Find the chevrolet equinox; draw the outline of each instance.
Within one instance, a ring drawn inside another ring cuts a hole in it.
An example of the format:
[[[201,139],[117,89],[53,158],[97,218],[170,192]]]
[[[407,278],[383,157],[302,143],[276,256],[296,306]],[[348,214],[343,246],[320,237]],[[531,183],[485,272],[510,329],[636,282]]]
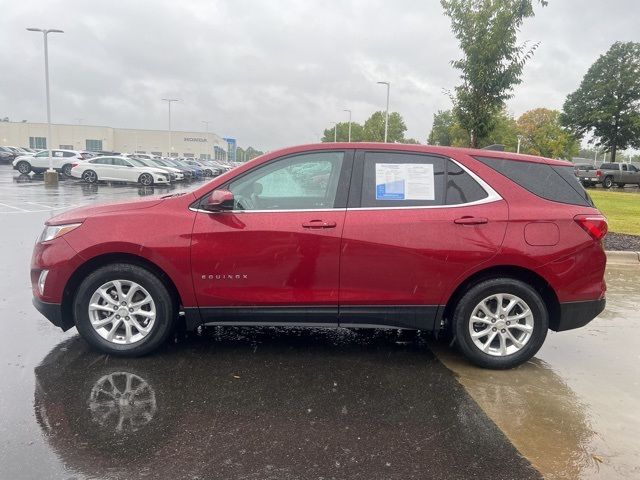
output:
[[[91,346],[109,354],[137,356],[150,352],[166,341],[180,319],[188,330],[215,325],[259,325],[412,329],[436,332],[450,332],[462,353],[474,364],[489,368],[510,368],[530,359],[542,345],[549,330],[562,331],[586,325],[605,308],[605,256],[602,241],[608,225],[578,181],[569,162],[501,152],[428,146],[362,143],[325,143],[284,149],[266,154],[218,177],[191,192],[152,199],[74,209],[48,220],[34,249],[31,271],[35,307],[63,331],[74,326]]]

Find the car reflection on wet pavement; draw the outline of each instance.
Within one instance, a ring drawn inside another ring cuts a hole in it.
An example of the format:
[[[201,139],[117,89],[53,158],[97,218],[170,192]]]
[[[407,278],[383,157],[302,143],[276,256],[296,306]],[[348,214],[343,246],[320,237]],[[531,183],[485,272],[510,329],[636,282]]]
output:
[[[120,359],[92,352],[73,330],[62,334],[32,308],[28,269],[32,246],[46,218],[72,205],[164,194],[169,190],[140,191],[137,187],[100,185],[89,189],[79,182],[62,182],[57,189],[45,189],[40,179],[29,179],[28,188],[15,183],[16,175],[0,170],[0,216],[5,234],[0,237],[3,273],[0,277],[0,313],[5,339],[0,354],[0,368],[3,380],[0,395],[0,479],[85,478],[474,478],[508,479],[547,478],[639,478],[640,472],[637,347],[640,268],[612,267],[608,270],[609,296],[607,311],[585,329],[551,335],[535,360],[515,370],[496,372],[471,367],[443,342],[421,335],[399,335],[394,331],[369,331],[218,328],[172,343],[154,355],[138,359]]]

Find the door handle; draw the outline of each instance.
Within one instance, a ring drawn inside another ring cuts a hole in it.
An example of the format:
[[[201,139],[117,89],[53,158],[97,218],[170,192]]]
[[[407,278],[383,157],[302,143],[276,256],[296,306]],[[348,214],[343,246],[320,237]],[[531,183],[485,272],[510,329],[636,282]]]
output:
[[[482,217],[463,216],[465,217],[458,218],[454,220],[455,225],[456,224],[463,225],[475,225],[484,224],[488,223],[488,219],[483,217]]]
[[[336,228],[336,222],[331,221],[317,220],[310,220],[312,221],[305,222],[301,225],[305,228],[316,229]]]

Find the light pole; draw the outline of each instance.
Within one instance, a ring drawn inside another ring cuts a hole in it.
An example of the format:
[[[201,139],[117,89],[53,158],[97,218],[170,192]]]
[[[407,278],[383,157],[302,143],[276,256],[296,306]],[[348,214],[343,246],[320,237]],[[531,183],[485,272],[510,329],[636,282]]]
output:
[[[337,143],[337,127],[338,123],[336,122],[331,122],[334,126],[334,143]]]
[[[342,111],[347,112],[348,112],[349,116],[348,117],[348,141],[350,144],[351,140],[351,127],[352,111],[348,109],[345,109]]]
[[[517,152],[519,155],[520,151],[521,143],[523,136],[521,135],[517,135],[517,141],[518,139],[517,148]]]
[[[51,125],[50,102],[49,77],[48,62],[48,33],[65,33],[61,30],[57,29],[45,29],[30,27],[27,31],[39,32],[43,32],[44,44],[45,70],[46,102],[47,112],[47,123],[48,127],[46,144],[47,143],[49,162],[49,169],[45,175],[45,184],[56,184],[58,180],[57,172],[53,168],[52,149],[51,144],[52,140]]]
[[[168,104],[168,128],[169,132],[170,146],[169,157],[173,157],[172,153],[173,153],[172,139],[171,120],[171,103],[179,101],[179,99],[167,98],[162,98],[162,101],[166,101]]]
[[[379,81],[378,84],[381,84],[386,85],[387,89],[386,106],[385,123],[384,142],[385,143],[387,143],[388,135],[388,129],[389,107],[390,86],[390,82],[386,81]]]

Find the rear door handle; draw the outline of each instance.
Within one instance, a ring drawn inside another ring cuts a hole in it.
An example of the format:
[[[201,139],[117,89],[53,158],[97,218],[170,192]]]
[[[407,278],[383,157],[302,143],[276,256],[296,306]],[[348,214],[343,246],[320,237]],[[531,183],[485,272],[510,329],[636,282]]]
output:
[[[464,217],[458,218],[454,220],[454,223],[461,225],[475,225],[484,224],[488,223],[488,219],[483,217],[476,217],[466,216]]]
[[[336,222],[331,221],[317,220],[310,220],[312,221],[305,222],[301,225],[305,228],[316,229],[336,228]]]

